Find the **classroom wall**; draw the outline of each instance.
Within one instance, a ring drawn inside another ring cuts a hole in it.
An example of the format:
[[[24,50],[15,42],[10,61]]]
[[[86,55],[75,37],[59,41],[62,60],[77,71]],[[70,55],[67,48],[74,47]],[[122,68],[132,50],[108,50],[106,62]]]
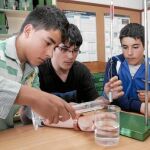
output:
[[[143,2],[145,1],[141,0],[113,0],[114,5],[120,7],[129,8],[142,10],[143,8]],[[110,1],[112,0],[73,0],[75,1],[84,2],[93,3],[97,4],[110,5]]]
[[[96,13],[96,17],[97,35],[97,47],[98,61],[96,62],[87,62],[85,63],[89,68],[91,71],[92,72],[103,72],[105,69],[105,48],[104,25],[104,15],[105,13],[109,13],[109,6],[104,5],[79,2],[72,1],[68,0],[58,0],[57,5],[57,6],[63,10],[70,10],[79,11],[94,12]],[[132,22],[141,23],[141,10],[130,9],[118,7],[115,7],[115,14],[130,16],[131,23]]]

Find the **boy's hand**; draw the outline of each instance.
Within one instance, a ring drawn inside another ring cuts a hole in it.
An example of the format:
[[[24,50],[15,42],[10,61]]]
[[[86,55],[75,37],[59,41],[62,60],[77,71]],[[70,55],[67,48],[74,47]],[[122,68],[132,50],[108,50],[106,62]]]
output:
[[[60,121],[65,121],[69,119],[71,117],[74,119],[76,116],[75,111],[71,106],[70,104],[66,102],[62,99],[56,96],[39,90],[23,85],[22,86],[18,95],[16,99],[16,103],[22,105],[27,105],[29,106],[44,119],[48,119],[49,121],[49,123],[57,123]]]
[[[142,103],[141,105],[140,112],[143,114],[145,114],[145,103]],[[148,115],[150,118],[150,103],[148,103]]]
[[[137,93],[138,91],[138,96],[141,101],[144,102],[145,102],[145,90],[138,90]],[[150,103],[150,91],[148,91],[148,100]]]
[[[102,96],[99,97],[94,100],[100,102],[101,105],[105,107],[106,106],[111,103],[104,97]]]
[[[122,84],[121,80],[120,79],[119,81],[117,76],[112,77],[109,81],[109,82],[106,83],[104,87],[104,91],[107,96],[108,96],[110,91],[112,92],[112,99],[116,99],[124,95]]]

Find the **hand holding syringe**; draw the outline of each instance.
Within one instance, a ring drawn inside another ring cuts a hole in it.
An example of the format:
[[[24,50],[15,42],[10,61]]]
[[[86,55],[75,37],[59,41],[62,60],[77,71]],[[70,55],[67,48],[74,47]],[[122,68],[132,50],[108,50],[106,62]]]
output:
[[[73,105],[72,107],[75,109],[76,113],[77,113],[79,114],[88,112],[93,111],[100,109],[103,109],[104,107],[104,106],[101,101],[89,101],[91,102],[87,102]],[[32,111],[32,119],[33,125],[35,130],[37,130],[40,125],[41,127],[41,123],[43,119],[41,119],[41,117],[36,113]]]
[[[101,109],[102,109],[107,105],[105,101],[104,103],[104,99],[102,97],[98,97],[96,100],[88,102],[80,103],[81,104],[76,104],[72,106],[75,110],[77,114],[80,114],[88,112],[95,111]],[[32,119],[33,125],[36,131],[40,125],[41,127],[41,121],[43,121],[43,119],[41,119],[39,115],[34,112],[32,112]],[[106,98],[105,100],[107,101]]]
[[[117,76],[112,77],[107,83],[106,83],[104,87],[104,91],[107,96],[108,97],[110,102],[112,102],[114,98],[115,99],[116,99],[124,95],[122,84],[121,80],[120,79],[119,81]]]

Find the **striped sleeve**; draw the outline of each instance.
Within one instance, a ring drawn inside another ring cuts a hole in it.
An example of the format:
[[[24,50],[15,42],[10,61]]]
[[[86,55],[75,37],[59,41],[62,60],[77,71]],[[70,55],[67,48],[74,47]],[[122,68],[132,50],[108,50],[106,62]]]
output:
[[[21,87],[21,84],[17,82],[7,79],[1,76],[0,77],[0,118],[5,119],[7,116],[17,96]]]

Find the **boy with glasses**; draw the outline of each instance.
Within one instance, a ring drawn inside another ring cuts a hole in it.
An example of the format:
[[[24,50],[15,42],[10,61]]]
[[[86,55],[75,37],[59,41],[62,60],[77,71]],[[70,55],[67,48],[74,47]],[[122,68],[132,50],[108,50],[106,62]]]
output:
[[[58,45],[53,52],[53,54],[52,58],[47,60],[46,62],[39,66],[39,72],[40,86],[41,90],[46,91],[44,92],[52,93],[64,99],[68,102],[77,103],[85,102],[94,100],[100,97],[99,96],[99,95],[95,88],[90,71],[88,69],[85,65],[75,60],[80,52],[80,47],[82,43],[82,37],[80,32],[76,25],[70,24],[68,30],[67,40],[65,42]],[[101,101],[107,104],[108,104],[108,100],[103,99],[100,98]],[[120,86],[120,81],[116,84],[119,88]],[[118,79],[113,79],[112,82],[114,82]],[[107,87],[108,92],[109,91],[110,87]],[[120,91],[117,93],[120,94]]]

